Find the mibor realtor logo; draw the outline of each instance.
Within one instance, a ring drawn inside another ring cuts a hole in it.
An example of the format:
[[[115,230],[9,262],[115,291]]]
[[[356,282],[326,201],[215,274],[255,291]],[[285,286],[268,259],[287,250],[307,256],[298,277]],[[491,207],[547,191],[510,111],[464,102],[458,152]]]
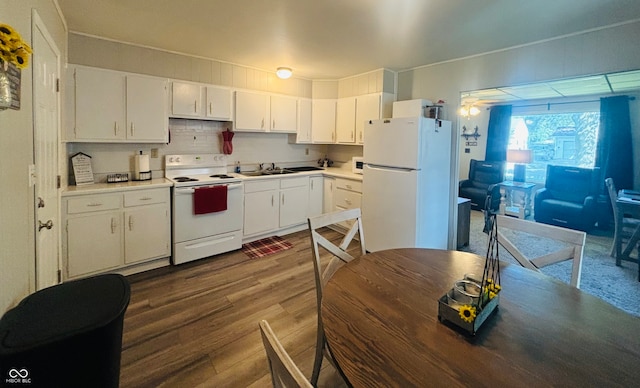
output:
[[[31,384],[31,379],[29,375],[29,371],[25,368],[13,368],[9,370],[7,376],[5,379],[5,383],[10,384]]]

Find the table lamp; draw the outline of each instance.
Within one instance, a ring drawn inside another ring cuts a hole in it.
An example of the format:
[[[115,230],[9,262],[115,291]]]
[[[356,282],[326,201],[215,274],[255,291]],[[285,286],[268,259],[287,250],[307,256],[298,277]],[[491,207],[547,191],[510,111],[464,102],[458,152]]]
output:
[[[526,166],[525,164],[533,162],[533,152],[530,150],[525,150],[507,149],[507,162],[515,163],[514,167],[514,171],[513,182],[525,182],[526,172]]]

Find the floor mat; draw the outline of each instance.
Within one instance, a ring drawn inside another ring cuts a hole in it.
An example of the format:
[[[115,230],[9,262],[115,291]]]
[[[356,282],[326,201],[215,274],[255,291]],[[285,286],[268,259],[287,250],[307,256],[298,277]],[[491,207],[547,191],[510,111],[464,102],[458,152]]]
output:
[[[278,236],[274,236],[243,244],[241,251],[251,258],[258,258],[283,251],[294,247],[291,243]]]

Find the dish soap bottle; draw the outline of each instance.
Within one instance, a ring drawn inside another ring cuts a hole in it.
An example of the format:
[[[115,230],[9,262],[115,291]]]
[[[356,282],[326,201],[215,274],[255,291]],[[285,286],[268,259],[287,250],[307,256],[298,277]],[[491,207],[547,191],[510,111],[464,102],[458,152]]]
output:
[[[235,173],[240,173],[241,171],[240,162],[238,161],[236,162]]]

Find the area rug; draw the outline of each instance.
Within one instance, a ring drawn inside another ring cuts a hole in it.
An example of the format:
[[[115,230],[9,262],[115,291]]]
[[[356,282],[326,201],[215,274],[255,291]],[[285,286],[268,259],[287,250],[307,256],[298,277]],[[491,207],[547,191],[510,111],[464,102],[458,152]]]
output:
[[[624,261],[621,266],[615,266],[615,259],[609,256],[610,249],[613,238],[613,230],[602,231],[595,228],[587,234],[583,257],[583,262],[581,280],[581,290],[602,299],[611,304],[633,315],[640,316],[640,282],[638,282],[638,264]],[[482,232],[484,219],[481,211],[471,211],[470,245],[462,249],[485,257],[487,248],[488,236]],[[525,255],[537,256],[544,253],[552,244],[533,236],[522,233],[518,235],[508,236]],[[542,268],[542,272],[568,284],[571,276],[571,261],[566,261]],[[516,262],[506,251],[501,249],[500,258],[505,261]]]
[[[291,243],[278,236],[274,236],[247,243],[242,245],[242,252],[251,258],[259,258],[289,249],[293,247]]]

